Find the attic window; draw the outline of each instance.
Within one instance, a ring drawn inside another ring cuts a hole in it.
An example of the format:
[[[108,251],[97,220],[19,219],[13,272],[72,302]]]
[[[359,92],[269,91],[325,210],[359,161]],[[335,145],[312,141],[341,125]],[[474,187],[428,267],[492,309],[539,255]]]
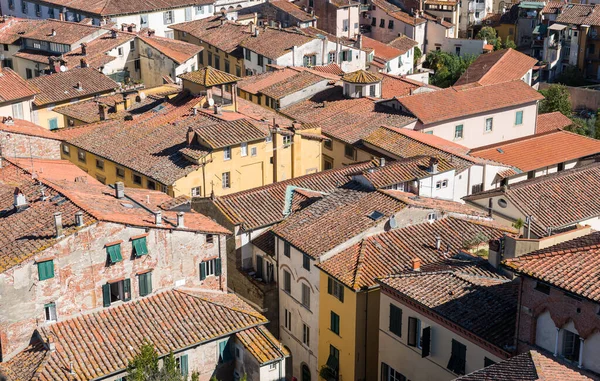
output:
[[[373,211],[367,216],[370,218],[375,221],[379,220],[380,219],[384,216],[384,214],[378,211]]]

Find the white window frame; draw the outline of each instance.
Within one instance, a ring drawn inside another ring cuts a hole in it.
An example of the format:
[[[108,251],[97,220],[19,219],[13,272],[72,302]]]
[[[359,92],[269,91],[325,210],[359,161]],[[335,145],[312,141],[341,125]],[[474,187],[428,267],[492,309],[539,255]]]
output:
[[[191,196],[194,197],[200,197],[201,195],[201,187],[199,186],[197,187],[192,187],[191,190]]]
[[[290,146],[292,143],[292,136],[290,135],[284,135],[283,138],[283,146],[286,147]]]
[[[13,119],[24,119],[23,104],[24,103],[17,103],[12,105],[12,109]]]
[[[428,214],[427,219],[430,222],[432,222],[436,220],[436,213],[434,212],[432,212]]]
[[[56,322],[57,320],[57,316],[56,305],[54,302],[50,302],[52,303],[49,303],[44,306],[45,320],[47,322]]]
[[[225,161],[230,160],[231,160],[231,154],[232,152],[231,147],[225,147],[223,150],[223,157]]]
[[[454,139],[462,139],[464,136],[464,125],[462,124],[460,124],[455,126]],[[461,127],[459,131],[458,127]],[[460,131],[460,134],[457,133]]]
[[[211,276],[215,276],[216,272],[216,259],[210,259],[212,260],[204,261],[205,265],[205,276],[207,277]]]
[[[485,121],[484,131],[485,133],[489,133],[493,131],[493,117],[489,117],[491,118],[486,118]],[[490,121],[489,126],[489,130],[488,127],[488,121]]]
[[[241,156],[244,157],[248,156],[248,144],[249,143],[245,142],[240,144],[242,145],[240,146],[241,150]]]
[[[231,188],[231,176],[230,172],[223,172],[222,175],[222,179],[221,177],[223,189],[227,189]]]

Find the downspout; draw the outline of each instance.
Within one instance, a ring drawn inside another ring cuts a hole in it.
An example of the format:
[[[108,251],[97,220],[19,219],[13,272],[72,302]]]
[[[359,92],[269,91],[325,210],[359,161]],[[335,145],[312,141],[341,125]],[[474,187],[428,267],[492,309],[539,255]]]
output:
[[[203,197],[206,197],[206,182],[205,171],[205,167],[206,163],[204,162],[202,165],[202,172],[203,190]]]

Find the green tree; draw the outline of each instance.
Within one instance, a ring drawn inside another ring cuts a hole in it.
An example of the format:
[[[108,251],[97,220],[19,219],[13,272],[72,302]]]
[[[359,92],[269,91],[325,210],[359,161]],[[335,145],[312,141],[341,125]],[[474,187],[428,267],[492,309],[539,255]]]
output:
[[[569,65],[556,77],[556,82],[563,84],[567,86],[583,86],[588,84],[581,70],[575,66]]]
[[[146,341],[142,346],[139,353],[130,361],[127,367],[128,381],[185,381],[178,368],[176,361],[172,352],[163,359],[163,366],[159,369],[159,357],[153,345]]]
[[[414,62],[413,61],[415,69],[417,67],[422,56],[422,52],[417,45],[414,49],[414,58],[413,56]]]
[[[539,113],[546,113],[558,111],[570,118],[572,114],[572,108],[568,90],[564,85],[558,84],[552,84],[547,88],[539,91],[546,98],[540,102]]]
[[[490,44],[494,45],[496,42],[497,38],[497,34],[496,30],[492,27],[489,26],[485,26],[478,32],[475,38],[481,40],[487,40],[488,44]]]
[[[506,39],[506,41],[504,43],[504,48],[507,49],[509,48],[516,49],[517,47],[514,41],[507,36]]]
[[[456,55],[440,51],[434,51],[427,54],[426,61],[426,66],[435,71],[430,80],[431,84],[443,88],[452,86],[467,69],[471,63],[475,60],[475,56],[466,55],[460,57]]]

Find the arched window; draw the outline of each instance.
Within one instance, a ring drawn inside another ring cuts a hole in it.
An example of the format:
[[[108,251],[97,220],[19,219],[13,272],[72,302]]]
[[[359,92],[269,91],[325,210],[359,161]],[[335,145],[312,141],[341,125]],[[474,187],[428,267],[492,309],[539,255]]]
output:
[[[302,364],[301,367],[301,380],[304,381],[311,381],[311,373],[309,368],[308,365],[304,364]]]

